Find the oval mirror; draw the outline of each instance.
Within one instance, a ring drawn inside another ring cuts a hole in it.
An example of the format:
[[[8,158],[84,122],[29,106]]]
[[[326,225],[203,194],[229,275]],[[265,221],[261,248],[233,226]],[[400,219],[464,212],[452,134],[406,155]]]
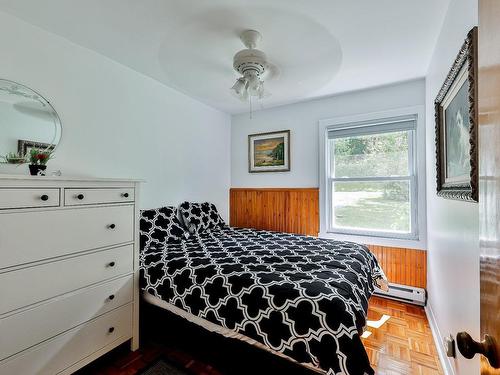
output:
[[[25,161],[31,149],[35,148],[47,151],[54,151],[61,139],[62,127],[60,119],[56,111],[48,101],[35,91],[21,84],[12,81],[0,79],[0,161],[4,163],[21,164]]]

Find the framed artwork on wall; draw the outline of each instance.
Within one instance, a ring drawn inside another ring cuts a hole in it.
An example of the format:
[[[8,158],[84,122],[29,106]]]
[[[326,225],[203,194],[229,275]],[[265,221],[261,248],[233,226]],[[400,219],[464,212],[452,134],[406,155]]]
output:
[[[290,130],[254,134],[248,135],[248,147],[249,169],[249,173],[268,172],[281,172],[290,171]]]
[[[478,122],[477,99],[477,27],[470,31],[444,83],[435,100],[435,111],[437,190],[437,195],[446,198],[478,202],[478,157],[477,146],[478,142],[477,131]]]

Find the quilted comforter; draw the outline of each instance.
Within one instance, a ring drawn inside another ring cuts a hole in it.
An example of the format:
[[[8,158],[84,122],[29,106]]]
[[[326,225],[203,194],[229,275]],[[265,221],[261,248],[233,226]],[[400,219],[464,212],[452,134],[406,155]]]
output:
[[[275,232],[225,227],[224,228],[195,236],[187,240],[170,244],[164,249],[150,247],[141,252],[141,276],[143,290],[193,315],[251,338],[271,349],[304,364],[308,364],[328,374],[374,374],[360,338],[365,323],[369,299],[377,282],[384,280],[384,275],[374,257],[364,245]]]

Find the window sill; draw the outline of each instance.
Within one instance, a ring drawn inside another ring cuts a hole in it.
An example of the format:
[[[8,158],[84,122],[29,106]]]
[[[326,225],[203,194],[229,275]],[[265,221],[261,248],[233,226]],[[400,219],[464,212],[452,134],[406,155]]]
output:
[[[347,241],[359,243],[367,245],[384,246],[390,247],[405,248],[426,250],[426,245],[423,240],[404,239],[390,238],[386,237],[366,236],[325,232],[320,232],[318,236],[321,238],[337,240],[342,241]]]

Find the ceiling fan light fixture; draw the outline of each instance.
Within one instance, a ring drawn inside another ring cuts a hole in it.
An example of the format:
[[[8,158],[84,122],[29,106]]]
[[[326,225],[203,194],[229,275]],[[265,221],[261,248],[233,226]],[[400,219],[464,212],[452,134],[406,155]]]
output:
[[[239,36],[246,48],[236,53],[233,58],[233,69],[241,75],[231,89],[231,92],[242,101],[248,101],[250,104],[250,115],[252,112],[252,99],[255,98],[260,100],[271,95],[264,90],[264,80],[272,77],[277,70],[275,66],[268,62],[266,53],[256,48],[262,37],[256,30],[246,30]]]
[[[257,96],[258,91],[260,86],[262,82],[257,74],[253,73],[249,73],[247,78],[248,84],[247,88],[249,92],[252,96]]]
[[[232,87],[231,90],[239,97],[243,96],[242,95],[246,90],[248,82],[246,78],[244,77],[240,77],[235,83]]]
[[[239,99],[243,102],[245,102],[249,101],[250,97],[248,90],[244,90],[240,96],[239,95]]]

